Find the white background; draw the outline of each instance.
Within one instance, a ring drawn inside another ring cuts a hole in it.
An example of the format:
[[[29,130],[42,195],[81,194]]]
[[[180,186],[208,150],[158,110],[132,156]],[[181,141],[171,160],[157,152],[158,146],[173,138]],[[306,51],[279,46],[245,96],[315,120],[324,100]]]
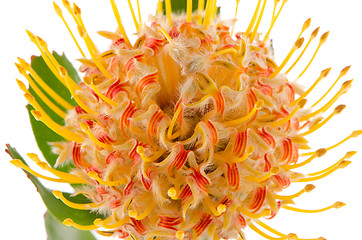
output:
[[[343,114],[336,117],[319,131],[308,138],[313,148],[327,147],[350,134],[353,130],[362,128],[360,117],[362,99],[361,68],[361,32],[362,26],[361,3],[357,0],[290,0],[286,5],[271,35],[274,40],[277,64],[281,62],[296,39],[303,23],[307,18],[312,17],[312,25],[306,36],[317,26],[321,26],[321,33],[331,30],[328,42],[322,47],[310,70],[299,82],[309,86],[319,75],[320,71],[328,67],[333,67],[330,75],[313,94],[323,92],[345,66],[352,65],[352,69],[344,80],[355,78],[352,90],[340,99],[339,103],[347,104],[347,108]],[[31,129],[25,107],[26,102],[16,84],[15,78],[23,79],[14,66],[17,56],[30,60],[30,56],[39,54],[38,50],[28,39],[25,28],[40,36],[48,42],[49,48],[60,52],[64,51],[71,60],[81,57],[60,19],[54,13],[51,0],[14,0],[2,2],[0,12],[0,71],[1,77],[0,104],[0,149],[5,149],[5,143],[10,143],[22,153],[32,152],[39,153]],[[282,210],[270,225],[285,233],[295,232],[302,238],[315,238],[323,236],[330,240],[353,239],[362,239],[360,231],[362,211],[361,204],[361,154],[358,153],[352,160],[352,165],[315,184],[317,188],[311,193],[304,195],[295,201],[298,207],[309,209],[324,207],[338,200],[346,202],[347,206],[341,209],[318,214],[301,214]],[[46,239],[42,216],[45,208],[38,194],[23,172],[10,164],[8,156],[1,150],[0,161],[0,221],[1,239]],[[116,26],[109,2],[105,0],[78,0],[77,4],[82,8],[85,23],[89,32],[102,51],[106,49],[108,43],[95,33],[99,30],[114,30]],[[311,168],[304,168],[306,173],[318,170],[330,165],[343,156],[347,150],[361,150],[361,140],[353,139],[338,149],[326,154],[324,158],[316,161]],[[240,19],[237,24],[237,30],[245,30],[256,5],[257,0],[241,0],[239,14]],[[134,28],[125,0],[118,0],[126,7],[120,8],[128,33],[134,32]],[[218,1],[223,5],[222,18],[231,18],[234,13],[234,0]],[[154,13],[156,0],[141,0],[144,22],[148,13]],[[267,10],[260,29],[264,32],[269,22],[273,1],[269,0]],[[290,81],[298,74],[306,63],[304,60],[290,75]],[[252,240],[263,239],[250,230],[246,230],[247,237]],[[299,185],[287,192],[295,192],[304,186]],[[316,40],[310,50],[308,59],[316,46]],[[71,19],[68,18],[74,29]]]

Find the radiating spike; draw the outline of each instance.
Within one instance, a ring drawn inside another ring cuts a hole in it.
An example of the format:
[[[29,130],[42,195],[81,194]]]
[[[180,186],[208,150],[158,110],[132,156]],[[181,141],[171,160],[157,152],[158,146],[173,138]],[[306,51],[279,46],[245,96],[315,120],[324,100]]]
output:
[[[304,42],[304,38],[299,38],[295,43],[290,51],[282,63],[268,78],[271,79],[277,76],[277,75],[285,66],[286,65],[293,54],[294,52],[302,46]]]
[[[325,33],[321,36],[319,44],[313,55],[311,59],[307,65],[304,69],[299,75],[297,78],[297,79],[301,78],[308,69],[310,65],[311,65],[317,54],[320,48],[326,41],[328,37],[329,33],[330,32],[327,32]]]
[[[112,8],[113,11],[118,25],[118,28],[122,35],[125,41],[125,42],[129,48],[132,48],[132,45],[129,40],[123,25],[121,19],[117,6],[114,0],[110,0]]]
[[[306,45],[298,57],[292,65],[285,73],[287,74],[292,70],[302,57],[306,51],[312,41],[313,40],[314,40],[316,36],[317,36],[319,31],[319,27],[317,28],[312,32],[310,37]]]

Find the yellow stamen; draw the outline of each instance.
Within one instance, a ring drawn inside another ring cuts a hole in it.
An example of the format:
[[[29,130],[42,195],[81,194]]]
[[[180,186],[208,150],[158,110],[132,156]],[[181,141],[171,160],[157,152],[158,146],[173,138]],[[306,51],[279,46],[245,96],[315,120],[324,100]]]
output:
[[[334,164],[327,168],[320,171],[315,172],[313,173],[309,173],[308,176],[316,176],[327,172],[337,167],[338,167],[339,164],[343,161],[347,159],[349,159],[354,156],[357,152],[355,151],[349,151],[351,152],[347,152],[344,157],[339,160]],[[348,163],[343,163],[346,164]]]
[[[39,98],[55,113],[60,117],[63,119],[66,117],[66,113],[55,105],[52,101],[47,98],[43,93],[36,85],[32,80],[30,77],[29,80],[31,80],[31,83],[29,82],[30,85],[33,89]],[[25,93],[31,95],[29,91],[27,89],[24,83],[17,79],[16,80],[20,89]]]
[[[282,63],[268,78],[272,79],[273,78],[277,76],[277,75],[284,67],[286,65],[293,54],[294,52],[302,46],[304,42],[304,38],[299,38],[295,43],[290,51]]]
[[[74,88],[73,87],[70,82],[72,81],[70,77],[69,78],[68,73],[67,71],[63,66],[59,65],[58,68],[60,74],[65,80],[67,84],[69,90],[74,99],[81,108],[88,113],[97,117],[98,113],[87,106],[79,97],[76,93]]]
[[[258,0],[258,3],[254,12],[253,16],[245,33],[245,36],[248,36],[250,33],[255,24],[255,22],[257,19],[257,18],[261,4],[261,1],[263,0]]]
[[[83,39],[85,42],[91,56],[94,62],[97,66],[99,70],[103,73],[105,77],[109,79],[113,78],[113,77],[106,69],[100,61],[94,52],[95,50],[96,49],[92,48],[91,40],[84,28],[80,26],[78,26],[78,30],[80,35]]]
[[[301,134],[299,135],[304,136],[305,136],[316,131],[317,130],[327,123],[332,117],[338,114],[339,114],[345,109],[346,105],[338,105],[335,109],[332,114],[331,114],[323,121],[315,125],[308,130],[308,131]]]
[[[157,204],[156,205],[156,201],[152,200],[150,204],[147,207],[141,214],[136,214],[138,213],[134,210],[131,210],[128,212],[130,217],[135,218],[137,220],[141,220],[148,216],[154,209],[155,208]]]
[[[319,31],[319,27],[317,28],[312,32],[310,37],[306,45],[303,50],[295,61],[292,65],[285,73],[288,74],[295,66],[299,61],[304,54],[307,49],[312,41],[317,36]]]
[[[114,231],[104,231],[96,230],[96,231],[99,235],[107,237],[111,237],[114,233]]]
[[[176,122],[176,119],[177,121],[179,115],[181,112],[182,108],[182,104],[179,104],[169,126],[167,133],[167,138],[171,140],[176,138],[180,135],[180,131],[178,131],[174,133],[173,132]]]
[[[236,4],[234,18],[235,19],[233,24],[231,32],[231,35],[232,37],[235,29],[235,25],[238,11],[240,0],[236,0]]]
[[[87,182],[83,179],[75,175],[57,170],[52,168],[48,165],[48,163],[41,161],[37,155],[33,153],[27,153],[28,157],[38,165],[41,169],[46,170],[50,172],[61,179],[62,179],[69,182],[76,183],[86,184]]]
[[[213,2],[212,8],[212,12],[210,13],[212,13],[211,20],[214,20],[216,18],[217,10],[217,0],[212,0]]]
[[[93,89],[93,90],[102,100],[115,107],[118,106],[118,103],[114,101],[107,97],[99,91],[99,90],[94,84],[94,78],[84,77],[83,79],[85,83]]]
[[[329,175],[334,172],[338,169],[341,169],[347,167],[351,162],[352,161],[347,161],[343,160],[339,162],[338,163],[336,166],[334,165],[324,170],[318,172],[318,173],[323,172],[325,172],[319,175],[315,176],[313,175],[317,173],[307,174],[312,177],[307,177],[295,180],[293,181],[298,182],[306,182],[315,181],[323,178]]]
[[[24,95],[27,100],[27,101],[36,109],[31,111],[32,114],[36,119],[41,121],[46,125],[53,131],[59,135],[70,141],[81,142],[83,141],[83,138],[79,135],[65,128],[64,126],[60,125],[50,118],[47,114],[36,101],[34,97],[32,95],[25,93]]]
[[[214,204],[208,195],[204,197],[204,202],[209,209],[215,216],[219,216],[224,212],[225,212],[226,208],[226,206],[222,204],[219,204],[216,208]],[[224,206],[219,206],[222,205]],[[222,211],[223,209],[224,211]]]
[[[244,208],[240,206],[239,205],[238,209],[242,214],[254,219],[256,219],[267,216],[271,214],[271,210],[270,209],[266,209],[262,210],[262,212],[258,214],[253,213]]]
[[[161,149],[159,151],[155,152],[154,153],[152,156],[148,157],[145,155],[145,150],[142,146],[138,146],[136,150],[137,152],[141,157],[143,161],[148,162],[153,162],[155,161],[163,155],[166,151],[167,150]]]
[[[60,8],[54,1],[53,4],[56,13],[62,20],[67,29],[76,45],[78,49],[83,57],[84,59],[85,57],[85,55],[80,46],[74,35],[65,19],[64,18],[64,17]]]
[[[263,40],[264,43],[267,39],[268,39],[272,29],[273,29],[273,27],[279,16],[283,8],[287,1],[288,0],[283,0],[282,4],[276,16],[274,16],[275,11],[277,4],[279,1],[280,0],[275,0],[274,5],[273,17],[271,23],[271,24]],[[310,20],[309,21],[310,23]]]
[[[94,208],[100,205],[96,203],[87,203],[83,204],[75,203],[70,201],[66,198],[64,196],[62,192],[57,190],[56,190],[52,192],[54,196],[58,199],[60,199],[63,203],[72,208],[82,210],[86,210]]]
[[[341,71],[339,76],[331,86],[318,101],[311,106],[312,107],[316,106],[319,102],[323,100],[326,95],[330,92],[340,79],[346,75],[351,67],[352,66],[348,66],[344,68]]]
[[[35,176],[36,177],[49,181],[60,183],[74,183],[62,179],[58,179],[45,176],[36,172],[29,167],[30,166],[25,165],[22,161],[18,159],[15,159],[10,161],[10,163],[11,163],[15,166],[19,168],[21,168],[31,174]]]
[[[31,67],[25,60],[19,58],[20,64],[15,64],[17,67],[20,73],[27,79],[30,84],[32,81],[30,77],[26,72],[27,71],[30,73],[36,83],[52,98],[64,108],[68,110],[74,108],[71,104],[66,101],[51,88],[43,81],[40,77]]]
[[[192,0],[187,0],[187,19],[186,21],[190,23],[191,23],[192,19]]]
[[[201,25],[202,21],[202,17],[205,5],[205,0],[199,0],[198,3],[198,14],[200,18],[198,21],[198,24]]]
[[[62,0],[64,6],[67,10],[68,12],[73,18],[77,25],[80,25],[78,18],[76,17],[71,5],[70,4],[68,0]]]
[[[133,10],[132,4],[130,0],[128,0],[128,3],[132,16],[136,29],[138,32],[140,29],[140,27],[135,15],[134,8]]]
[[[335,94],[333,98],[322,107],[314,112],[311,113],[303,116],[300,119],[301,122],[305,121],[319,114],[328,110],[338,99],[341,96],[347,92],[351,86],[351,84],[353,80],[349,80],[349,81],[344,82],[339,91]]]
[[[118,25],[118,28],[122,35],[124,39],[127,46],[131,48],[132,46],[132,45],[129,40],[123,25],[121,19],[118,9],[114,0],[110,0],[112,8],[113,11]]]
[[[327,151],[327,149],[323,148],[319,149],[318,149],[311,157],[304,161],[300,163],[291,165],[284,165],[281,167],[285,170],[288,170],[298,168],[303,166],[311,162],[313,159],[322,157]]]
[[[178,199],[177,194],[178,196],[176,189],[173,187],[172,187],[168,189],[167,193],[170,198],[171,196],[171,199],[176,200]]]
[[[254,225],[251,223],[249,223],[248,226],[254,231],[261,236],[267,239],[272,240],[280,240],[284,239],[282,240],[288,239],[288,236],[285,235],[280,237],[272,237],[268,235],[259,229]]]
[[[86,226],[75,223],[72,219],[68,218],[63,221],[63,224],[70,227],[74,227],[81,230],[88,231],[94,230],[98,228],[98,226],[94,225],[92,225]]]
[[[115,41],[121,38],[121,34],[120,36],[119,34],[115,32],[103,31],[98,31],[97,33],[101,36],[111,40]]]
[[[264,103],[262,100],[258,100],[255,104],[254,108],[245,116],[238,119],[233,120],[224,122],[223,123],[228,126],[232,126],[239,125],[245,122],[251,118],[252,117],[253,117],[257,110],[261,109],[263,107]]]
[[[328,151],[331,150],[335,148],[352,138],[354,138],[360,136],[362,134],[362,130],[356,130],[352,132],[349,136],[337,143],[325,149]],[[302,153],[301,156],[309,156],[314,154],[316,152],[309,152],[305,153]]]
[[[139,0],[137,0],[137,7],[138,11],[139,23],[141,26],[142,22],[141,12]]]
[[[163,9],[162,0],[158,0],[157,9],[157,15],[162,15],[163,13]]]
[[[308,90],[303,93],[300,97],[289,104],[290,106],[294,106],[300,101],[309,95],[309,94],[316,86],[321,80],[327,77],[331,69],[332,68],[328,68],[324,70],[323,70],[320,75],[319,77]]]
[[[102,227],[106,229],[115,229],[120,227],[129,222],[130,220],[129,216],[127,215],[121,220],[119,220],[112,224],[109,224],[107,220],[96,219],[93,223],[99,227]]]
[[[253,31],[249,39],[250,39],[250,43],[252,43],[256,35],[260,24],[262,19],[265,8],[267,1],[268,0],[264,0],[264,2],[261,10],[257,21]]]
[[[177,239],[182,240],[184,239],[185,233],[184,231],[180,230],[176,232],[175,235]]]
[[[276,230],[268,225],[264,223],[258,219],[254,219],[255,222],[262,227],[267,230],[273,233],[274,234],[278,235],[282,237],[286,236],[286,235]]]
[[[300,74],[297,78],[298,79],[302,77],[303,75],[307,70],[313,61],[318,52],[320,48],[326,41],[328,37],[329,33],[330,32],[327,32],[325,33],[321,36],[319,44],[313,55],[311,59],[305,68]]]
[[[309,210],[301,209],[285,205],[281,206],[285,209],[298,212],[309,213],[317,213],[329,210],[335,208],[337,209],[342,207],[346,205],[345,203],[341,202],[336,202],[332,205],[324,208],[313,210]]]
[[[169,26],[172,27],[172,11],[171,0],[165,0],[166,15]]]
[[[241,66],[243,66],[243,61],[245,57],[246,53],[246,44],[245,40],[241,38],[240,41],[240,49],[239,53],[238,64]]]
[[[90,171],[88,174],[89,177],[97,181],[101,184],[107,186],[117,186],[122,185],[127,183],[127,180],[125,179],[123,179],[115,181],[108,181],[101,179],[95,171]]]
[[[52,54],[49,51],[47,47],[47,43],[42,39],[41,38],[36,36],[32,33],[30,31],[26,30],[27,33],[30,39],[38,48],[41,53],[41,55],[46,64],[51,71],[60,82],[65,86],[66,86],[66,84],[57,71],[54,64],[52,62],[51,56],[52,57],[54,58]]]
[[[37,40],[40,46],[45,52],[49,58],[51,63],[52,69],[55,69],[51,71],[55,74],[55,75],[59,81],[63,83],[63,85],[67,87],[67,83],[64,80],[59,73],[56,68],[56,66],[60,65],[56,59],[49,51],[47,47],[47,43],[39,37],[37,37]],[[74,89],[79,90],[80,90],[80,87],[75,83],[74,79],[71,78],[72,82],[71,80],[70,83]]]
[[[89,126],[88,124],[84,122],[80,122],[79,124],[81,128],[88,136],[94,143],[101,147],[105,149],[112,150],[113,150],[113,146],[109,144],[104,143],[98,140],[91,131]]]
[[[245,176],[244,179],[250,181],[259,183],[264,181],[271,177],[272,176],[278,174],[280,171],[281,170],[277,167],[273,167],[270,171],[263,176],[261,177],[249,176]]]
[[[164,29],[160,27],[160,28],[157,30],[163,34],[169,43],[172,43],[172,39],[165,29]]]
[[[240,158],[233,159],[229,162],[234,163],[239,163],[245,161],[249,156],[250,155],[253,153],[255,148],[253,147],[255,146],[250,145],[252,146],[249,146],[247,147],[244,155]]]
[[[280,126],[289,121],[300,109],[304,107],[307,101],[306,99],[303,99],[298,102],[298,106],[296,106],[292,112],[287,116],[277,121],[270,124],[271,127],[275,127],[275,128]]]
[[[297,197],[298,197],[304,193],[312,191],[315,187],[314,185],[310,184],[307,185],[300,191],[292,195],[287,196],[275,195],[275,198],[281,200],[291,200]]]
[[[229,48],[224,49],[212,54],[209,59],[213,59],[219,56],[230,53],[235,56],[238,56],[239,52],[238,54],[238,51],[234,48],[231,47]]]
[[[211,14],[212,15],[213,2],[212,0],[208,0],[206,5],[205,14],[203,24],[203,28],[206,29],[210,24],[211,18],[212,18]]]

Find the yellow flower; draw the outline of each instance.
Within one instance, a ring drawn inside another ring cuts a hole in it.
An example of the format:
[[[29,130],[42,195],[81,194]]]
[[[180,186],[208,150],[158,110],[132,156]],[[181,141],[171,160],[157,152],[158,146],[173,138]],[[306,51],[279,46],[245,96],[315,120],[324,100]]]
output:
[[[64,7],[73,18],[77,26],[77,31],[69,30],[72,36],[77,32],[87,49],[82,48],[75,36],[73,38],[83,58],[79,59],[82,64],[79,70],[85,76],[79,85],[50,52],[45,41],[28,31],[29,37],[39,49],[50,70],[69,91],[77,105],[73,107],[47,85],[28,63],[21,58],[15,66],[36,92],[36,85],[48,94],[41,97],[41,89],[36,93],[54,113],[65,120],[65,126],[58,125],[44,110],[22,82],[17,80],[29,103],[34,107],[32,115],[67,141],[52,143],[55,152],[59,154],[57,165],[61,166],[71,161],[75,167],[69,174],[51,168],[35,154],[27,155],[43,169],[48,171],[59,178],[46,178],[16,160],[11,163],[37,176],[51,181],[83,184],[77,193],[87,196],[93,203],[81,204],[70,202],[58,190],[52,193],[67,205],[76,209],[92,209],[108,215],[106,220],[97,219],[93,225],[83,226],[67,218],[63,224],[85,230],[97,230],[100,235],[139,239],[151,239],[155,236],[167,239],[200,239],[205,238],[244,239],[244,228],[250,228],[267,239],[303,239],[292,233],[280,233],[259,219],[273,219],[281,208],[299,212],[320,212],[344,206],[340,201],[321,209],[305,210],[292,206],[295,198],[315,188],[310,182],[321,179],[350,164],[349,160],[356,152],[348,152],[331,166],[311,173],[300,172],[299,168],[309,164],[348,140],[361,134],[360,130],[326,148],[315,149],[307,143],[309,135],[325,125],[333,117],[343,111],[346,105],[339,105],[324,119],[319,116],[332,108],[339,98],[349,90],[353,81],[345,79],[349,66],[342,69],[329,89],[321,93],[319,98],[307,103],[310,94],[318,92],[318,84],[328,76],[331,69],[326,67],[304,91],[297,82],[288,80],[289,71],[299,71],[297,79],[303,78],[319,50],[328,38],[328,32],[320,34],[318,27],[308,33],[311,19],[305,21],[297,38],[284,60],[277,64],[274,60],[272,43],[269,36],[286,1],[275,1],[270,27],[261,35],[259,26],[266,10],[266,0],[258,1],[254,14],[244,33],[234,32],[234,23],[223,22],[217,15],[216,1],[208,0],[205,8],[202,2],[192,14],[191,1],[187,1],[188,7],[185,15],[173,15],[169,0],[165,1],[165,17],[160,1],[157,15],[150,18],[149,25],[143,24],[137,7],[130,5],[138,39],[133,43],[128,37],[115,1],[109,0],[119,28],[114,32],[98,32],[112,42],[109,50],[101,53],[88,33],[79,7],[63,0]],[[299,192],[284,196],[281,191],[296,182],[307,183]],[[306,51],[314,52],[306,65],[295,70]],[[60,7],[54,3],[55,11],[69,28]],[[318,42],[317,47],[309,47],[312,42]]]

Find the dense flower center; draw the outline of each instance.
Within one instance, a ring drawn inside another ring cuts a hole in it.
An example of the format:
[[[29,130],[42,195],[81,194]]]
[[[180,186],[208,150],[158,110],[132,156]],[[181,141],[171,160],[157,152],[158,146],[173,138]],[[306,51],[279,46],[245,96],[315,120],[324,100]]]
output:
[[[54,195],[73,208],[96,210],[108,216],[106,220],[96,219],[93,226],[82,226],[69,219],[64,220],[64,224],[86,230],[102,228],[99,232],[104,235],[115,235],[121,238],[151,239],[155,236],[174,239],[221,238],[225,239],[244,238],[242,229],[248,226],[263,236],[268,236],[255,226],[254,222],[281,237],[272,239],[300,239],[294,234],[281,234],[258,219],[263,217],[269,219],[275,217],[281,207],[294,211],[315,212],[343,206],[341,201],[321,210],[303,210],[289,206],[297,196],[312,190],[315,186],[308,184],[299,192],[289,196],[278,194],[293,182],[307,182],[320,179],[349,164],[346,160],[356,152],[350,152],[329,168],[307,175],[295,172],[296,169],[309,163],[346,140],[326,149],[300,153],[309,149],[305,136],[317,130],[336,114],[340,113],[345,106],[340,104],[324,122],[313,117],[328,110],[338,98],[349,89],[352,81],[346,81],[330,101],[317,110],[303,110],[307,97],[317,84],[329,74],[331,68],[323,70],[317,80],[308,90],[304,91],[293,85],[282,71],[295,51],[303,45],[305,39],[300,37],[310,24],[310,19],[305,22],[296,42],[280,66],[273,61],[272,50],[268,36],[279,14],[273,16],[270,29],[263,40],[259,39],[258,29],[266,2],[259,1],[253,18],[246,32],[233,34],[225,23],[216,18],[216,1],[209,0],[204,13],[202,3],[197,14],[191,14],[189,0],[186,16],[171,16],[170,1],[166,0],[166,18],[161,14],[151,18],[151,26],[142,26],[135,20],[138,38],[132,46],[126,35],[115,2],[110,0],[119,26],[117,32],[99,32],[111,41],[110,50],[100,53],[86,31],[77,6],[64,1],[66,7],[77,22],[78,30],[88,49],[91,58],[82,57],[80,71],[84,74],[83,82],[77,84],[49,52],[44,41],[28,32],[31,39],[41,49],[44,59],[52,72],[69,90],[77,104],[74,108],[63,102],[56,92],[48,90],[48,94],[68,112],[63,111],[46,99],[42,98],[52,111],[65,120],[65,126],[61,126],[53,121],[40,106],[22,82],[18,81],[28,100],[34,107],[33,115],[68,141],[53,143],[54,151],[59,154],[57,165],[66,164],[70,159],[75,167],[69,174],[52,169],[34,155],[28,155],[43,168],[50,171],[66,182],[85,184],[77,192],[86,196],[93,202],[89,204],[75,204],[66,199],[58,190]],[[26,77],[34,89],[33,78],[43,89],[47,87],[29,64],[19,58],[18,70]],[[299,60],[310,43],[318,34],[318,28],[313,31],[305,49],[287,72],[291,70]],[[307,70],[319,48],[326,40],[328,32],[321,36],[318,48],[312,59],[299,77]],[[336,82],[349,71],[347,67],[342,70]],[[29,171],[31,170],[15,160],[13,163]],[[55,5],[56,12],[64,19],[59,7]],[[349,138],[360,135],[362,131],[355,131]],[[299,156],[308,158],[298,162]],[[319,104],[326,94],[313,105]]]

